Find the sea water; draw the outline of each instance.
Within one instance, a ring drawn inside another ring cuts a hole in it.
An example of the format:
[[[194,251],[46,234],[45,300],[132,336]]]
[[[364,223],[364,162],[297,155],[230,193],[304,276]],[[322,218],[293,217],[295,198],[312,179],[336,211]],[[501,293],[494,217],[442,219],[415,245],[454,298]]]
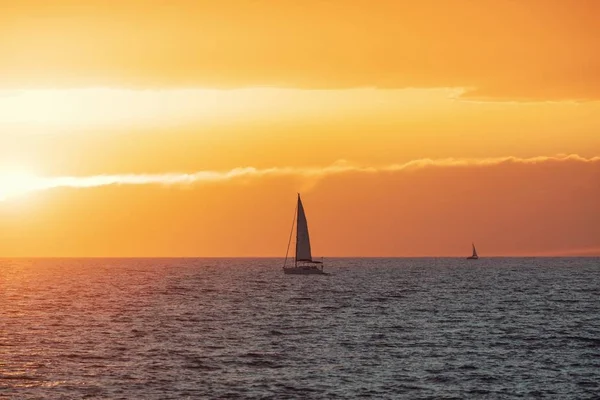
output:
[[[325,259],[325,269],[331,276],[283,274],[281,259],[5,259],[0,261],[0,398],[29,399],[75,398],[124,399],[306,399],[341,398],[411,399],[532,398],[582,399],[600,398],[600,258],[483,258],[477,261],[453,258]]]

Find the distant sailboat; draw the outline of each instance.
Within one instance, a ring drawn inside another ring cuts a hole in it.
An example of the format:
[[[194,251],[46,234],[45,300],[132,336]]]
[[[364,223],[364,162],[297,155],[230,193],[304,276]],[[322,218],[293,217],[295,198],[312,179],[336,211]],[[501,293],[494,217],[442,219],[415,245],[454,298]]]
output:
[[[473,259],[475,260],[479,258],[475,247],[473,243],[472,244],[472,251],[473,251],[471,256],[469,257],[466,258],[468,259]]]
[[[285,274],[312,274],[329,275],[323,269],[323,261],[314,261],[312,258],[309,234],[306,216],[299,193],[298,193],[297,205],[287,250],[283,268]],[[286,266],[294,225],[296,226],[296,251],[294,265],[289,267]]]

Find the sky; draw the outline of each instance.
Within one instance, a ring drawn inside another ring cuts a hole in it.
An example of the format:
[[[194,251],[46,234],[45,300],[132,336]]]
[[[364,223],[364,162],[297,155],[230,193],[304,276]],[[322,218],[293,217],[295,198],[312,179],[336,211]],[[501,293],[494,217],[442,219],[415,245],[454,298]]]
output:
[[[298,191],[302,195],[315,256],[466,256],[474,241],[481,256],[600,255],[600,76],[599,27],[600,3],[593,0],[504,0],[390,1],[336,0],[278,1],[94,0],[0,1],[0,255],[7,257],[261,256],[284,257]]]

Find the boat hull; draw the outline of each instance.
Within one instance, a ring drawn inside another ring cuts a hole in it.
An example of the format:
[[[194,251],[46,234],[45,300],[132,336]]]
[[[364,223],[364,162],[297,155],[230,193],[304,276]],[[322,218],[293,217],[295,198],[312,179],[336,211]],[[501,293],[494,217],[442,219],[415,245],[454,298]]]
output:
[[[298,267],[293,267],[283,268],[285,274],[304,275],[328,275],[330,274],[323,271],[323,270],[316,267],[308,267],[300,266]]]
[[[467,260],[476,260],[480,257],[474,256],[469,256],[471,257],[467,257]]]

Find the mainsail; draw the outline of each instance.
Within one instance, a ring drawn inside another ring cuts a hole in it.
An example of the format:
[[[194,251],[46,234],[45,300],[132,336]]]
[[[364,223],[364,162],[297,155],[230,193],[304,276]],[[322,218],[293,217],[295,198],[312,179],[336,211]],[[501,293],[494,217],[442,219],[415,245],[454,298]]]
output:
[[[296,261],[312,261],[310,242],[307,221],[302,203],[298,193],[297,217],[296,244]]]
[[[473,251],[472,257],[478,257],[475,246],[474,247],[474,243],[472,243]]]

